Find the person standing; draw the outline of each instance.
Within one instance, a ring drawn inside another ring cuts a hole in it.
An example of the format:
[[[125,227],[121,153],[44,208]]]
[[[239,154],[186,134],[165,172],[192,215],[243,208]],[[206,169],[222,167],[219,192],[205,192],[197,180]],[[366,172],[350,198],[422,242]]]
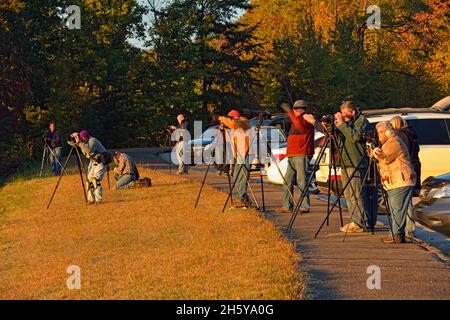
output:
[[[382,146],[381,148],[375,148],[373,153],[379,164],[379,168],[383,187],[387,192],[388,201],[392,220],[391,227],[393,236],[383,238],[382,241],[387,244],[396,243],[405,243],[405,231],[408,208],[411,202],[414,187],[416,183],[416,176],[406,146],[399,136],[396,135],[390,122],[379,122],[376,127],[377,133]]]
[[[292,123],[288,137],[287,148],[288,166],[284,178],[285,181],[282,204],[282,208],[276,210],[280,213],[291,213],[294,208],[294,202],[291,196],[294,194],[294,183],[296,180],[299,190],[298,199],[299,202],[303,192],[307,192],[300,206],[300,212],[309,212],[310,208],[310,202],[309,195],[306,189],[306,185],[308,166],[308,156],[314,155],[314,125],[304,117],[307,107],[306,101],[298,100],[294,103],[292,111],[288,104],[282,104],[282,108],[289,116]]]
[[[185,119],[184,114],[179,114],[177,117],[178,124],[175,126],[171,126],[169,127],[171,131],[179,130],[176,135],[176,145],[175,150],[178,163],[178,170],[177,174],[182,175],[188,175],[188,166],[185,160],[186,152],[186,145],[187,141],[185,141],[185,136],[187,136],[183,130],[189,131],[189,121]]]
[[[218,118],[221,124],[230,129],[231,129],[231,137],[230,137],[233,148],[234,163],[235,163],[233,173],[235,181],[235,189],[237,193],[237,201],[232,206],[236,208],[248,208],[251,204],[247,192],[247,188],[250,171],[249,160],[249,136],[248,131],[251,127],[247,118],[241,116],[237,110],[231,110],[226,117],[222,116]]]
[[[364,232],[366,228],[366,216],[367,220],[368,227],[372,229],[375,225],[377,220],[377,210],[373,210],[373,216],[369,216],[367,208],[368,204],[366,189],[362,185],[363,179],[368,165],[367,158],[363,159],[365,152],[364,145],[359,140],[361,133],[365,131],[369,121],[360,113],[353,101],[344,101],[340,108],[340,112],[338,112],[334,115],[337,134],[338,145],[341,155],[339,162],[341,169],[341,173],[342,185],[344,186],[348,183],[344,191],[344,195],[347,202],[348,210],[351,216],[351,221],[340,229],[341,232],[356,233]],[[349,184],[348,182],[351,176],[354,175]]]
[[[88,192],[88,204],[101,203],[103,200],[103,190],[101,184],[101,182],[107,169],[107,165],[103,163],[103,156],[106,152],[105,148],[99,140],[92,136],[85,130],[83,130],[79,133],[74,133],[71,135],[75,140],[76,143],[80,148],[82,152],[89,161],[87,174]]]
[[[419,158],[419,154],[420,148],[418,141],[418,137],[416,133],[413,128],[409,127],[406,121],[400,116],[394,116],[390,121],[391,124],[395,133],[404,143],[408,151],[412,165],[416,174],[416,184],[413,191],[413,195],[418,195],[420,191],[421,187],[421,163]],[[407,221],[405,233],[406,238],[413,238],[415,229],[415,222],[413,218],[413,210],[412,197],[411,202],[408,209]]]
[[[62,150],[61,140],[61,136],[60,132],[56,128],[54,121],[49,122],[49,131],[46,136],[46,142],[49,148],[51,149],[49,155],[49,159],[51,168],[54,175],[60,175],[61,171],[61,167],[60,162]]]

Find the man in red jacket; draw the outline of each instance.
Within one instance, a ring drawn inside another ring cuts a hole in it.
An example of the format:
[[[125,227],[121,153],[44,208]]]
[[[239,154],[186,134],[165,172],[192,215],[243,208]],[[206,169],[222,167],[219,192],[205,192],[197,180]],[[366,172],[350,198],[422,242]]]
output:
[[[277,211],[281,213],[290,213],[294,208],[293,200],[290,195],[294,193],[293,186],[296,179],[299,190],[299,201],[302,193],[307,187],[306,182],[308,163],[308,156],[314,155],[314,126],[309,121],[305,120],[304,116],[307,106],[306,102],[302,100],[297,100],[294,104],[292,111],[286,103],[282,105],[283,110],[287,112],[291,120],[292,124],[288,138],[287,147],[288,167],[284,178],[287,184],[284,188],[282,208]],[[304,198],[300,206],[300,212],[309,212],[310,202],[308,193]]]

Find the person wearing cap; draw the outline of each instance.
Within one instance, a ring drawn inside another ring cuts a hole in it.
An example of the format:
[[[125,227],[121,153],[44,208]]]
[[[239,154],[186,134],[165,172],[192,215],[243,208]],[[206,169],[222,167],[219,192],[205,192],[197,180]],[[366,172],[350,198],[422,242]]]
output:
[[[289,213],[293,211],[294,207],[294,203],[291,195],[294,194],[294,183],[296,180],[299,191],[298,200],[305,191],[308,166],[308,156],[314,155],[314,125],[305,119],[306,115],[307,103],[302,100],[296,100],[291,110],[288,104],[282,104],[282,109],[289,114],[292,124],[288,137],[287,148],[287,153],[288,163],[286,172],[284,177],[286,184],[284,187],[282,206],[278,211],[280,213]],[[310,208],[310,202],[308,192],[300,205],[300,212],[309,212]]]
[[[248,152],[249,154],[249,136],[248,131],[251,127],[250,123],[247,118],[243,117],[237,110],[231,110],[226,117],[222,116],[218,118],[219,122],[231,130],[229,137],[233,146],[233,155],[235,164],[234,169],[235,189],[237,193],[236,203],[233,203],[233,207],[238,208],[247,208],[251,205],[248,197],[247,190],[250,169]]]
[[[70,136],[74,137],[75,141],[80,148],[82,152],[89,161],[87,176],[88,191],[88,204],[101,203],[103,200],[103,192],[101,182],[107,169],[106,165],[102,163],[101,159],[106,150],[100,141],[94,137],[91,136],[86,130],[83,130],[79,133],[74,133]]]
[[[337,141],[342,157],[339,157],[339,164],[341,167],[341,173],[342,185],[345,186],[354,172],[354,175],[344,192],[344,196],[347,202],[349,211],[351,218],[350,222],[341,228],[341,232],[357,233],[364,232],[367,227],[372,228],[375,226],[377,218],[377,207],[374,211],[372,216],[368,216],[368,207],[370,205],[367,195],[366,189],[362,185],[362,181],[368,165],[367,158],[363,159],[365,152],[364,144],[360,142],[360,136],[366,129],[368,125],[368,120],[359,111],[353,101],[344,101],[340,108],[340,112],[335,113],[334,117],[337,130]],[[356,173],[355,171],[360,162],[361,163]],[[366,216],[368,220],[366,224]]]
[[[177,134],[175,135],[176,143],[175,150],[178,163],[178,170],[177,174],[182,175],[188,175],[188,166],[184,158],[185,154],[186,142],[184,138],[189,130],[189,121],[185,119],[184,114],[179,114],[177,117],[177,126],[171,126],[168,128],[172,131],[176,131]]]
[[[118,165],[114,169],[114,178],[116,181],[115,189],[127,189],[133,187],[133,182],[139,179],[139,173],[135,161],[127,154],[119,151],[115,151],[114,154],[114,162]]]

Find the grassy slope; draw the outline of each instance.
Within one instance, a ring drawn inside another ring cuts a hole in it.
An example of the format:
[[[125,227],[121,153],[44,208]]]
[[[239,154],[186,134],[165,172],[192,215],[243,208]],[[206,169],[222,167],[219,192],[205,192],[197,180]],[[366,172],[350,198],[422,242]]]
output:
[[[253,210],[235,210],[220,214],[225,195],[209,187],[205,189],[198,209],[194,210],[193,205],[199,184],[180,178],[142,169],[143,176],[151,176],[154,184],[153,188],[117,191],[105,191],[105,203],[99,206],[85,206],[78,176],[64,176],[50,210],[44,210],[57,178],[37,179],[12,183],[0,189],[0,298],[13,299],[19,298],[32,299],[120,299],[295,299],[304,297],[301,276],[297,269],[297,257],[291,245],[281,238],[274,226],[262,218]],[[72,264],[81,266],[81,290],[70,290],[66,288],[67,267]]]

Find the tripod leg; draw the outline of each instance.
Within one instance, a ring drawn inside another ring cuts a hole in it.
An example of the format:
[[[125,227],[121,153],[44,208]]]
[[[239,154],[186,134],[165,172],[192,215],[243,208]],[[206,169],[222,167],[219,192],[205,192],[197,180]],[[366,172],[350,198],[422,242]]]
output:
[[[88,181],[87,173],[85,169],[84,164],[82,160],[81,156],[78,149],[76,148],[75,148],[77,155],[77,163],[78,165],[81,182],[85,198],[86,203],[88,202],[87,193],[88,191],[86,190],[85,183],[82,172],[84,172],[86,176],[86,181]],[[92,192],[93,199],[94,197],[93,190],[89,190]]]
[[[60,174],[56,185],[49,201],[46,209],[48,210],[51,204],[58,187],[60,183],[60,182],[65,170],[68,163],[72,154],[73,148],[70,151]]]
[[[208,173],[211,165],[211,162],[209,162],[207,168],[206,172],[205,173],[203,178],[201,187],[198,194],[194,207],[195,208],[197,207],[202,191],[205,184],[205,183],[207,176]]]
[[[288,225],[288,229],[291,229],[294,223],[300,209],[301,204],[304,198],[305,197],[314,176],[313,174],[311,174],[306,184],[306,186],[304,192],[300,195],[299,200],[297,203],[297,205],[294,209]],[[318,157],[315,163],[314,167],[312,171],[315,174],[315,172],[319,169],[320,163],[327,147],[330,142],[330,138],[328,135],[327,138],[319,153]]]
[[[39,177],[43,177],[42,176],[44,165],[46,154],[46,148],[44,145],[42,160],[41,164]]]
[[[391,236],[396,244],[395,239],[393,232],[392,226],[393,224],[391,211],[389,206],[387,193],[381,186],[382,196],[385,203],[388,219],[389,227],[391,232]]]
[[[110,168],[108,163],[107,166],[107,174],[108,190],[109,190],[111,189],[110,184],[110,177],[109,172],[110,174]]]
[[[235,177],[229,193],[222,210],[222,212],[224,212],[229,201],[232,195],[232,193],[236,184],[237,180],[238,177],[242,168],[242,166],[240,166],[238,172],[237,170],[236,175]]]

